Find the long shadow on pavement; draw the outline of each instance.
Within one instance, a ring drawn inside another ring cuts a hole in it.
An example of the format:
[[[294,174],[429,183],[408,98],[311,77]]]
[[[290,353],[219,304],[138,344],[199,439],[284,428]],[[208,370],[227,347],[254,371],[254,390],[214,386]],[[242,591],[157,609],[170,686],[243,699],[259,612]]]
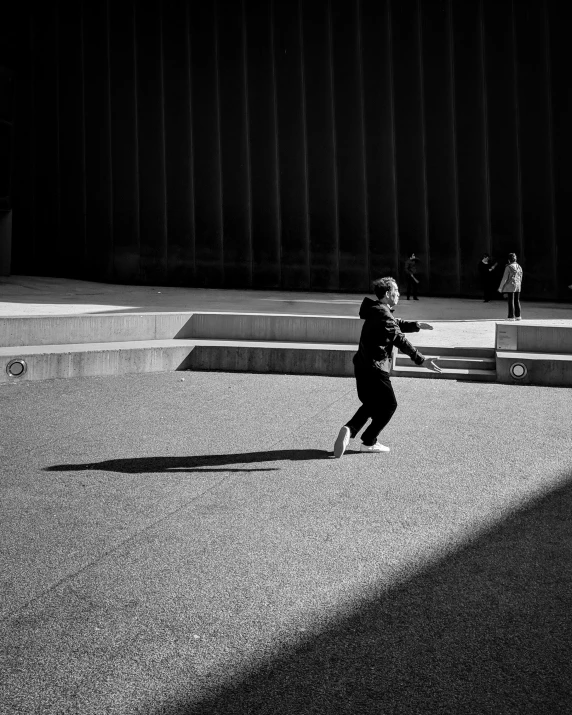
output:
[[[145,712],[184,715],[339,715],[378,715],[387,713],[403,715],[483,715],[562,714],[572,712],[572,518],[572,474],[566,484],[474,538],[471,542],[393,587],[367,594],[361,605],[348,615],[336,618],[329,628],[319,630],[248,672],[214,688],[210,695],[192,697],[193,684],[190,676],[188,699],[158,707],[150,703]]]
[[[150,457],[130,458],[107,460],[82,464],[65,464],[46,467],[43,471],[57,472],[91,470],[98,470],[133,474],[140,473],[211,471],[270,471],[278,468],[272,467],[258,470],[245,468],[240,470],[224,469],[213,469],[230,465],[274,462],[279,461],[301,461],[325,459],[331,458],[331,452],[307,449],[308,450],[280,450],[214,455],[194,455],[175,457]]]

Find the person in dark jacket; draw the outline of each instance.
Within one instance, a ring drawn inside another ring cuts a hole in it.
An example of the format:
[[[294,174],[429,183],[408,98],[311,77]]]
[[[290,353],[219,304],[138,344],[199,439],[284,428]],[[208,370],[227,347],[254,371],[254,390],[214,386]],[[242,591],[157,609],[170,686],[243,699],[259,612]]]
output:
[[[494,297],[496,290],[496,274],[497,262],[487,253],[485,253],[479,262],[478,267],[483,293],[483,302],[489,302]]]
[[[406,276],[407,286],[407,299],[409,301],[412,293],[414,300],[419,300],[418,295],[418,288],[419,280],[416,275],[417,269],[416,264],[418,260],[415,253],[411,253],[409,257],[405,263],[404,270]]]
[[[376,300],[366,297],[361,304],[359,315],[365,321],[362,328],[358,351],[353,359],[358,397],[362,405],[346,425],[342,426],[334,446],[334,456],[339,458],[343,455],[351,438],[355,438],[371,417],[371,423],[363,433],[360,451],[373,453],[388,452],[389,448],[381,444],[377,440],[379,434],[388,423],[396,410],[397,404],[390,378],[392,355],[394,346],[407,354],[416,365],[423,365],[436,372],[441,372],[441,368],[421,354],[407,339],[404,334],[433,329],[429,323],[399,320],[393,316],[393,310],[399,299],[398,285],[393,278],[386,277],[375,280],[373,284]]]

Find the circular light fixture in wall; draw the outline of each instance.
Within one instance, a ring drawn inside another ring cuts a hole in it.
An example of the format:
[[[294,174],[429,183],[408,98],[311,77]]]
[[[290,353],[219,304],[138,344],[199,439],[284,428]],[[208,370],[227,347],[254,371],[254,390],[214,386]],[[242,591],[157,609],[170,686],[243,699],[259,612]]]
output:
[[[526,366],[522,363],[516,363],[511,364],[510,371],[511,376],[515,379],[523,379],[527,374],[527,370]]]
[[[27,371],[27,364],[25,360],[21,359],[15,359],[8,362],[6,369],[7,374],[11,377],[22,377]]]

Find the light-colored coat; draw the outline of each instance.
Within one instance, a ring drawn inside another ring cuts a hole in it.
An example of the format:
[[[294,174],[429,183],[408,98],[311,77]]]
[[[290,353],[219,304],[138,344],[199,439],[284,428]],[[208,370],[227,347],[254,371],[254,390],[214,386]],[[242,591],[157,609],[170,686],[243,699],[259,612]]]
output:
[[[523,272],[522,268],[517,262],[508,264],[505,268],[504,273],[498,290],[502,293],[520,292],[521,290]]]

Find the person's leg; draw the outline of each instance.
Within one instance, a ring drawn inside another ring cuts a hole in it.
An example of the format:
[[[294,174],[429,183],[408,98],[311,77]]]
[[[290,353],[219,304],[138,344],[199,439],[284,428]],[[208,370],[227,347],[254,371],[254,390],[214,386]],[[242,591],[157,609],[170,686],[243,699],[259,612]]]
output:
[[[513,295],[514,295],[514,316],[516,319],[520,319],[521,315],[520,296],[520,291],[516,291]]]
[[[370,396],[375,388],[375,374],[372,369],[365,369],[359,365],[354,365],[354,370],[356,381],[356,387],[358,398],[362,404],[346,425],[350,429],[350,433],[352,440],[361,431],[371,416],[371,409],[368,403]]]
[[[514,317],[514,293],[510,292],[508,293],[507,293],[508,315],[508,319],[513,319]]]
[[[492,283],[490,278],[487,278],[484,289],[484,301],[489,302],[493,299],[495,291],[495,287]]]
[[[414,280],[412,280],[413,298],[414,300],[418,300],[418,283]]]
[[[397,407],[397,403],[389,375],[381,373],[376,381],[375,388],[372,384],[366,405],[371,416],[371,423],[362,435],[362,441],[364,445],[371,446],[375,444],[380,433],[389,422],[394,414]]]
[[[356,384],[358,396],[362,404],[358,409],[349,422],[342,426],[334,444],[334,457],[339,458],[344,454],[351,439],[355,438],[364,426],[370,417],[370,413],[369,408],[364,405],[363,397],[369,394],[368,387],[369,383],[367,371],[365,371],[354,363],[354,371],[356,379]]]
[[[412,278],[408,276],[407,279],[407,300],[410,300],[412,284],[413,284]]]
[[[349,428],[351,439],[354,439],[371,417],[369,406],[361,405],[351,419],[344,425]]]

